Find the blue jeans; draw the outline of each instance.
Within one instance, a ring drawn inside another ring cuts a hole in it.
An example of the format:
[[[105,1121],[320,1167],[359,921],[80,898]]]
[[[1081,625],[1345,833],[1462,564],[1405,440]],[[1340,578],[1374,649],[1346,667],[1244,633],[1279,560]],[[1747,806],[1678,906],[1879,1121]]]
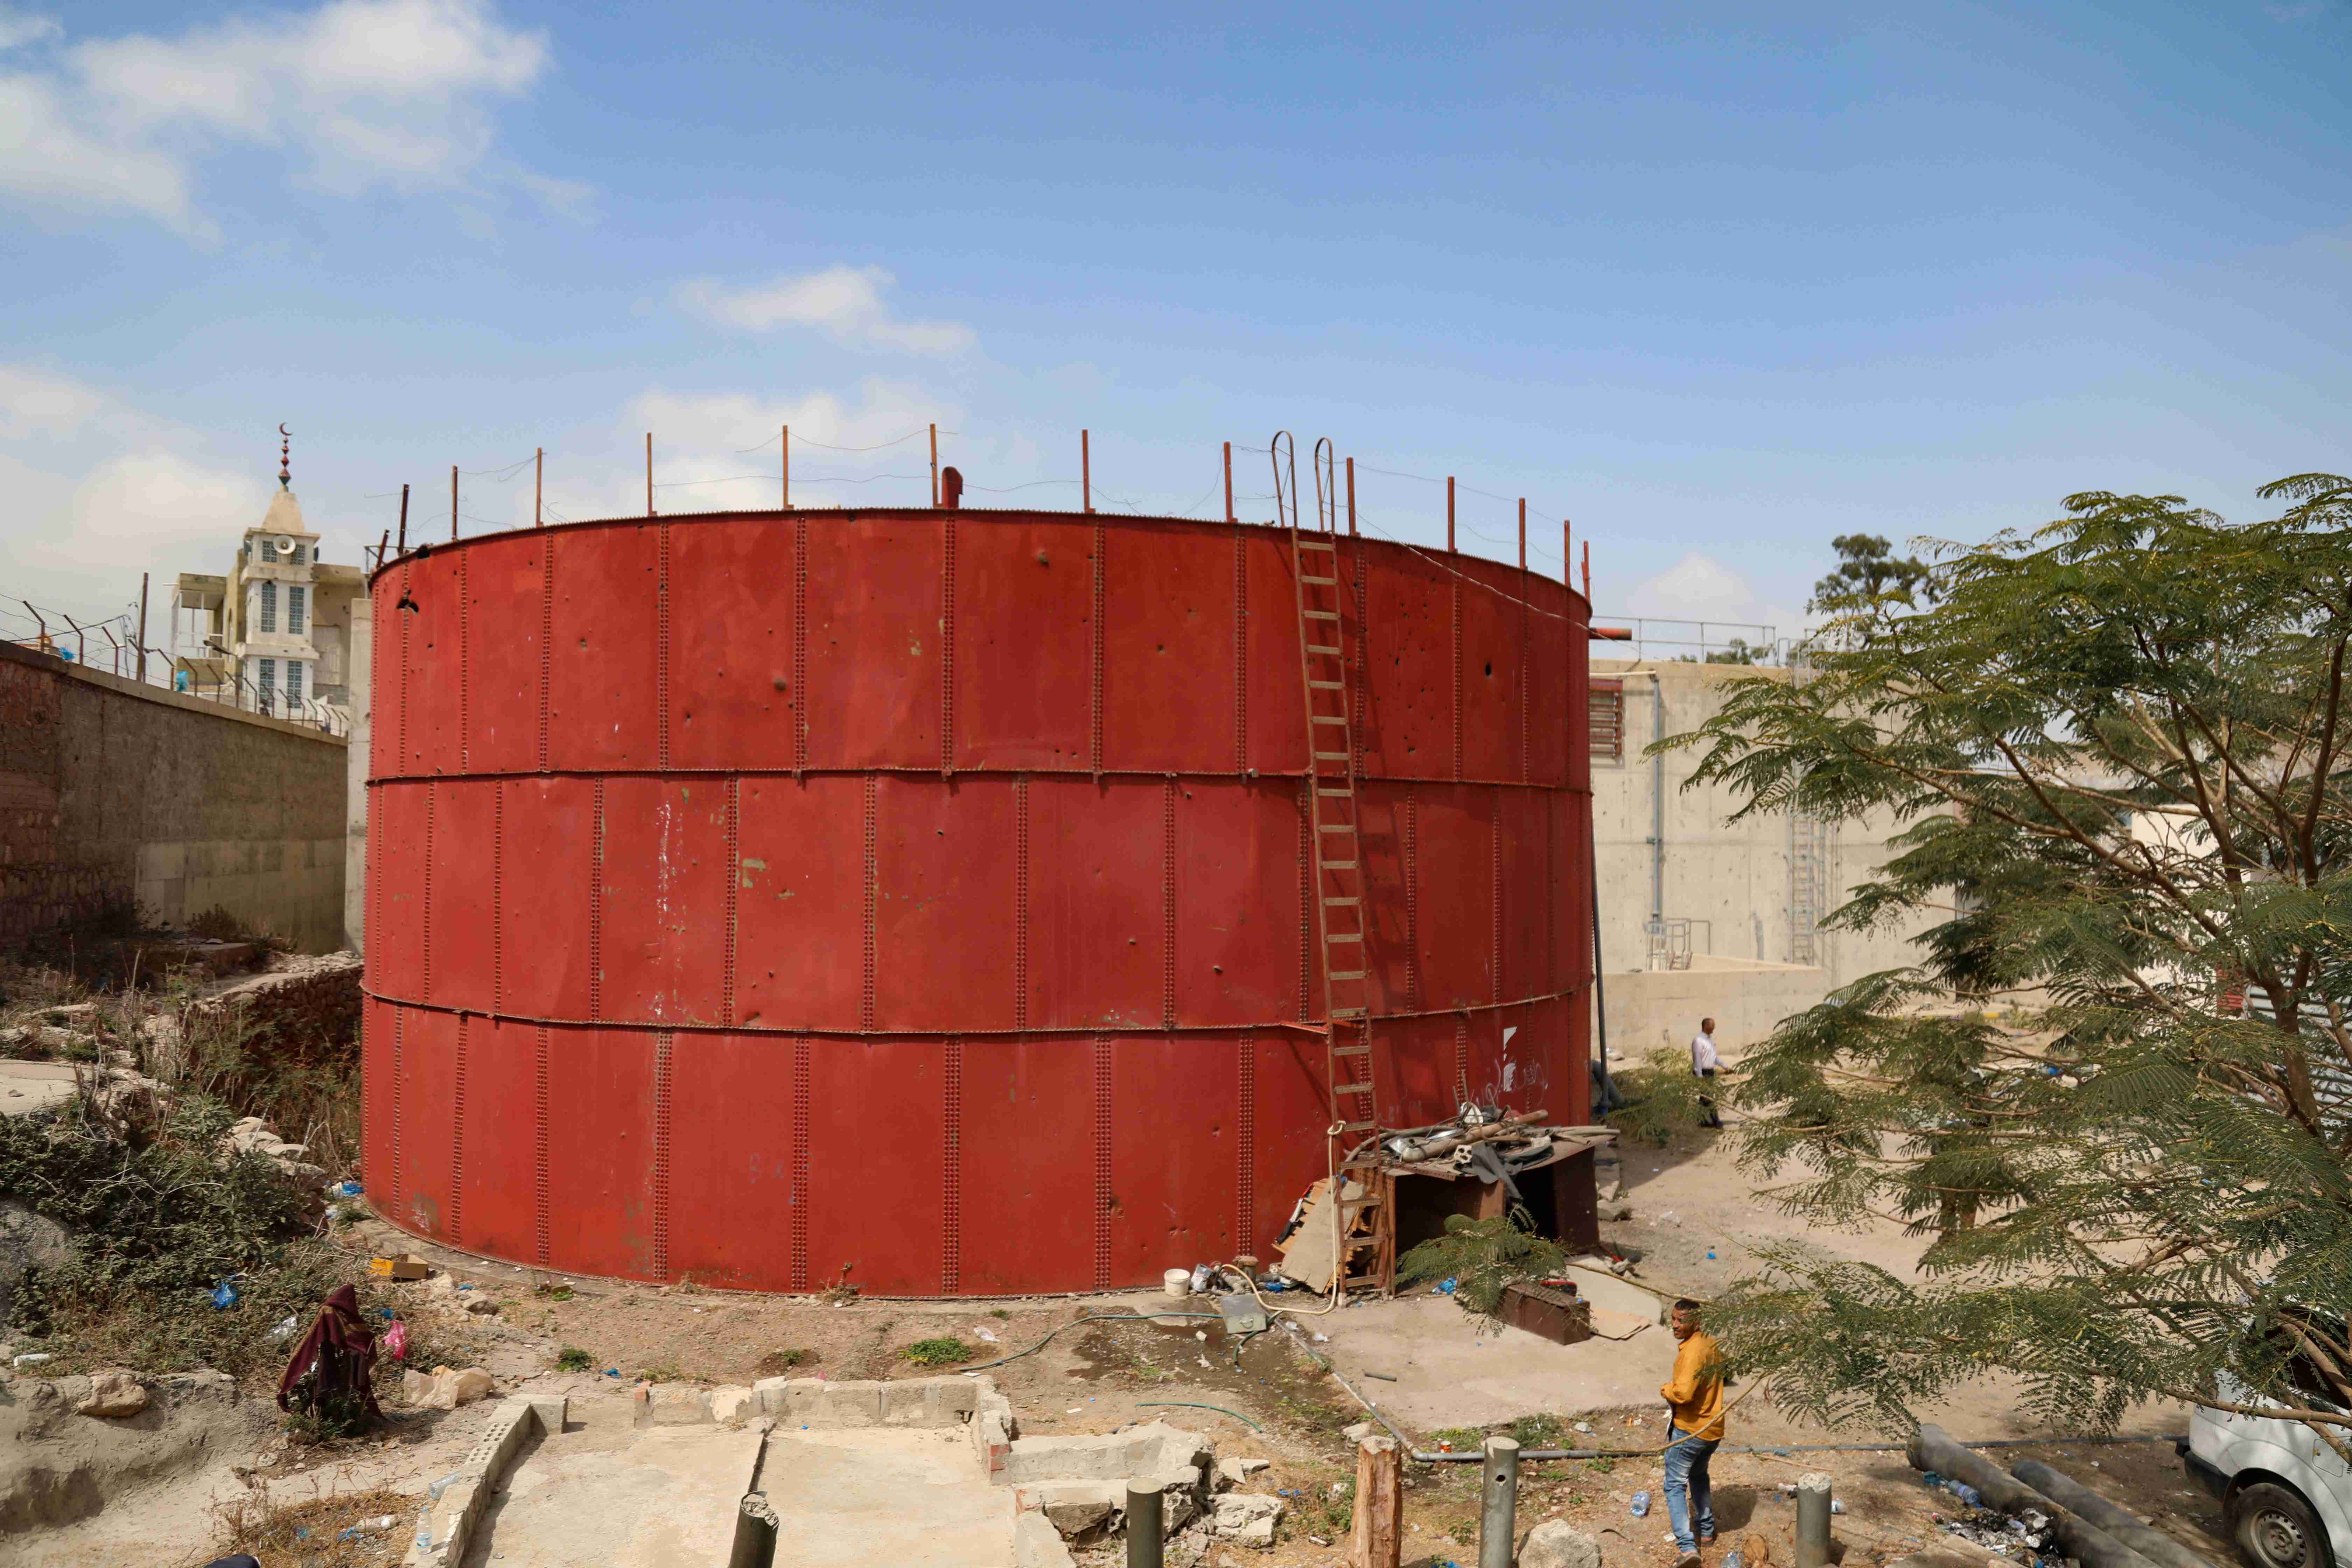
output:
[[[1712,1510],[1709,1460],[1721,1441],[1684,1440],[1687,1436],[1670,1423],[1667,1441],[1672,1445],[1664,1456],[1664,1489],[1670,1522],[1678,1548],[1685,1555],[1696,1551],[1697,1542],[1694,1531],[1712,1537],[1717,1528]]]

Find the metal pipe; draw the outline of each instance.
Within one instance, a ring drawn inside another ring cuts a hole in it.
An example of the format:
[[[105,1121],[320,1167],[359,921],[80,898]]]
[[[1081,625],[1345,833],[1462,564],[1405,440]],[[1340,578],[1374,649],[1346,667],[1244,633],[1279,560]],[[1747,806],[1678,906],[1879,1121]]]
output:
[[[1358,533],[1354,464],[1352,457],[1346,460],[1346,485],[1349,532],[1352,537]]]
[[[1796,1485],[1795,1528],[1795,1568],[1827,1568],[1831,1547],[1832,1477],[1817,1471],[1801,1475]]]
[[[143,685],[147,677],[144,635],[147,626],[149,600],[149,574],[142,571],[141,602],[141,620],[137,638],[137,678]]]
[[[1450,475],[1446,480],[1446,500],[1447,550],[1449,553],[1456,552],[1455,510],[1455,479]]]
[[[401,493],[398,526],[397,550],[399,554],[405,556],[405,534],[409,506],[410,485],[404,483]]]
[[[1663,752],[1652,756],[1653,831],[1650,842],[1652,847],[1652,879],[1651,920],[1663,921],[1663,892],[1665,849],[1665,812],[1664,797],[1664,763]],[[1649,674],[1653,687],[1653,742],[1664,739],[1662,679],[1654,669]]]
[[[937,430],[935,422],[929,425],[930,476],[930,503],[935,510],[940,503]]]
[[[1527,517],[1527,502],[1525,498],[1519,498],[1517,525],[1518,566],[1523,574],[1527,571],[1528,560]]]
[[[543,485],[544,447],[535,449],[534,526],[543,526]]]
[[[645,438],[646,511],[648,517],[655,515],[654,489],[651,432],[646,432]]]
[[[452,542],[458,541],[458,491],[459,469],[454,463],[451,469],[450,487],[450,538]]]
[[[789,424],[781,426],[780,445],[782,459],[782,506],[785,509],[790,509],[789,488],[790,460],[789,456]]]
[[[1483,1500],[1478,1568],[1512,1568],[1516,1536],[1515,1522],[1520,1444],[1508,1436],[1490,1436],[1485,1444]]]
[[[1129,1568],[1163,1568],[1164,1498],[1159,1482],[1130,1479],[1128,1484],[1126,1517],[1126,1563]]]
[[[1083,511],[1092,513],[1090,474],[1090,432],[1082,427],[1081,437],[1082,478],[1082,499]]]
[[[1229,524],[1236,521],[1234,506],[1232,466],[1232,443],[1228,440],[1223,443],[1223,458],[1225,520]]]

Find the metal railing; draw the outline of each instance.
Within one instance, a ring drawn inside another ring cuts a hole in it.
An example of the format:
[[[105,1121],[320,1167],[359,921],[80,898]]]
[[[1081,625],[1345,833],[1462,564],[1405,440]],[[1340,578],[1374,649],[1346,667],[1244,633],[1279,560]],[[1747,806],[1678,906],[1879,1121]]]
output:
[[[137,616],[127,611],[100,622],[84,624],[67,615],[18,599],[23,614],[0,605],[0,638],[68,664],[100,670],[124,679],[313,728],[331,735],[347,739],[350,727],[349,710],[310,697],[290,701],[283,692],[263,690],[243,678],[224,655],[203,660],[221,665],[226,680],[202,680],[192,658],[144,644],[133,626]]]
[[[1787,663],[1790,640],[1782,638],[1777,626],[1764,624],[1614,616],[1594,613],[1595,623],[1631,629],[1634,658],[1647,659],[1652,648],[1667,649],[1696,662],[1778,666]],[[1608,657],[1608,650],[1596,649],[1598,656]]]

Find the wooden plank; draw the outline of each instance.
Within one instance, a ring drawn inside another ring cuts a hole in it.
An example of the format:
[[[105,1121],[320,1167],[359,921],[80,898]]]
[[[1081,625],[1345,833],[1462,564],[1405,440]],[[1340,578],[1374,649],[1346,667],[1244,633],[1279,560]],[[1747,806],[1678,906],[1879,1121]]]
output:
[[[1402,1453],[1393,1437],[1367,1436],[1359,1445],[1357,1486],[1349,1559],[1350,1568],[1400,1568],[1402,1525]]]

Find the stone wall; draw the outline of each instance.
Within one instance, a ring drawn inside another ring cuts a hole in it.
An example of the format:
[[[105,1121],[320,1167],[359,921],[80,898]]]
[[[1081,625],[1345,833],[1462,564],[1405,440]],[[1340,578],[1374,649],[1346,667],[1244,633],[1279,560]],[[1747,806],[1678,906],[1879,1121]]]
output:
[[[135,900],[146,918],[168,926],[220,905],[246,924],[284,935],[306,952],[342,947],[346,742],[310,729],[82,668],[13,645],[0,644],[0,950],[13,948],[37,933]]]

